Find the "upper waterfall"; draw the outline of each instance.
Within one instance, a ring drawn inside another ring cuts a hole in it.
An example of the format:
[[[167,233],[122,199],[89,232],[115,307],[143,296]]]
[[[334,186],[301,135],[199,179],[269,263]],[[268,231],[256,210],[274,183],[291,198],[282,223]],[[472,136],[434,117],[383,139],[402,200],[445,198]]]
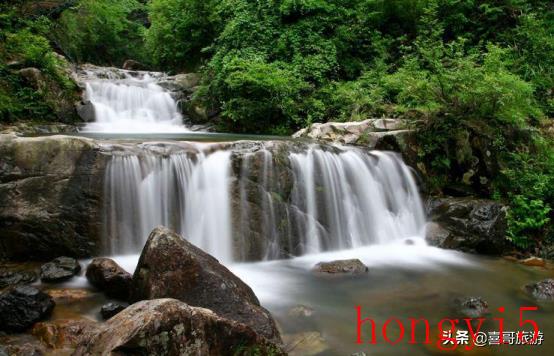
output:
[[[163,133],[188,132],[187,128],[183,124],[183,119],[178,109],[177,103],[168,91],[159,85],[159,81],[164,78],[164,73],[150,72],[133,72],[113,68],[112,71],[103,71],[99,72],[89,69],[85,69],[85,100],[90,101],[94,109],[94,121],[87,124],[82,130],[86,132],[129,133]]]

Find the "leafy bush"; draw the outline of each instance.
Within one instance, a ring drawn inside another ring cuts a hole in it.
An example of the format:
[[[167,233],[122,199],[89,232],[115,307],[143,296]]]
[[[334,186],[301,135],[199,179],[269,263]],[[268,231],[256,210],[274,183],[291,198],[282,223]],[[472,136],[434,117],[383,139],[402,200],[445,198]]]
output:
[[[105,0],[80,0],[72,7],[64,11],[52,30],[52,38],[63,51],[67,57],[76,62],[90,62],[100,64],[121,65],[126,59],[147,60],[144,56],[143,34],[144,26],[132,16],[142,10],[143,6],[138,0],[121,0],[117,1]]]

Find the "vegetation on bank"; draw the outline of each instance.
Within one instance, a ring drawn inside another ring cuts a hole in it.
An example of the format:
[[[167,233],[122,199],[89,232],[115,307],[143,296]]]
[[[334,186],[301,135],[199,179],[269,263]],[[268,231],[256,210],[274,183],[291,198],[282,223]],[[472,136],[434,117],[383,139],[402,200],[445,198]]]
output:
[[[550,188],[554,182],[554,153],[552,136],[545,134],[554,116],[554,4],[546,0],[204,0],[129,0],[121,1],[97,0],[61,1],[53,10],[20,15],[28,0],[3,6],[1,19],[0,116],[2,121],[46,115],[48,108],[7,63],[19,57],[61,83],[65,82],[55,51],[76,62],[121,65],[125,59],[131,58],[165,71],[201,71],[204,81],[193,99],[194,104],[217,113],[219,130],[239,132],[286,134],[315,122],[360,120],[380,116],[406,118],[418,128],[419,160],[434,191],[454,190],[504,200],[510,204],[509,238],[519,247],[531,248],[553,243],[544,239],[554,239],[553,219],[554,194]]]

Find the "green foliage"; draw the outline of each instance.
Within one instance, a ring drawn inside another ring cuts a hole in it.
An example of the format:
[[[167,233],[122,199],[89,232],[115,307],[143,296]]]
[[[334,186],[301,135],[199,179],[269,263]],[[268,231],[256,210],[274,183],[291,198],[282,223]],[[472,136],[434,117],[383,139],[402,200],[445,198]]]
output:
[[[143,32],[144,28],[139,20],[143,5],[138,0],[121,0],[117,1],[105,0],[80,0],[72,7],[64,11],[52,30],[53,41],[59,46],[67,57],[76,62],[90,62],[100,64],[107,64],[120,65],[127,59],[144,60]]]
[[[155,64],[163,68],[170,68],[176,70],[180,70],[197,66],[205,56],[203,49],[211,44],[214,39],[216,26],[218,22],[214,12],[216,1],[208,0],[152,0],[148,6],[150,20],[152,24],[146,33],[146,41],[148,54],[152,57]]]
[[[48,121],[56,119],[54,108],[55,103],[48,99],[48,88],[40,90],[34,87],[18,73],[19,68],[31,67],[39,69],[42,74],[44,81],[50,83],[60,89],[60,95],[71,97],[76,89],[75,85],[67,75],[65,70],[66,63],[55,54],[46,36],[49,32],[51,23],[46,17],[26,18],[14,4],[0,5],[0,122],[5,123],[25,119]]]

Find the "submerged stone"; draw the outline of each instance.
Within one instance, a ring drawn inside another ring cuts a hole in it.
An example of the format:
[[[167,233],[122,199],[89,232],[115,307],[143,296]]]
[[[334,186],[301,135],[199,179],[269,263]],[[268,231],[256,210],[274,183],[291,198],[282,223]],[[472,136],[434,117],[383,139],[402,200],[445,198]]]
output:
[[[21,271],[4,269],[0,269],[0,289],[6,288],[6,287],[24,284],[29,284],[34,282],[37,278],[37,273],[30,271]]]
[[[490,312],[488,311],[488,303],[480,297],[467,297],[463,298],[459,298],[454,300],[457,314],[469,318],[479,318]]]
[[[359,259],[349,259],[347,260],[339,260],[328,262],[321,262],[315,265],[313,269],[314,273],[327,274],[362,274],[368,272],[368,267],[363,264]]]
[[[554,300],[554,279],[546,279],[539,282],[529,284],[524,287],[525,290],[532,295],[535,299],[543,301],[550,301]]]

